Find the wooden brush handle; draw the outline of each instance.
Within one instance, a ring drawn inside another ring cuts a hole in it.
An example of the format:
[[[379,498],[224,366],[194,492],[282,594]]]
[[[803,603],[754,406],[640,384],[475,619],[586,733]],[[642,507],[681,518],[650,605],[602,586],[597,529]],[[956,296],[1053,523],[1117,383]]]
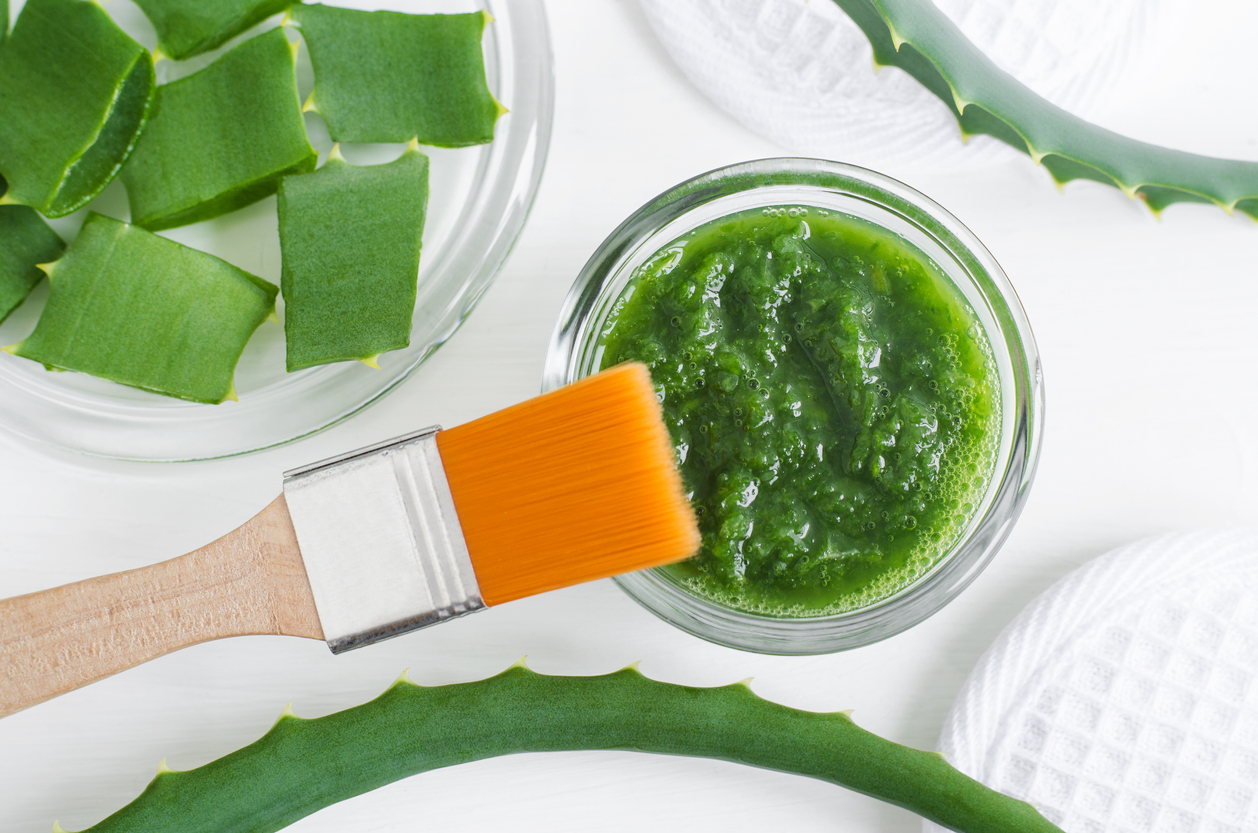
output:
[[[162,563],[0,601],[0,717],[175,650],[207,640],[246,634],[280,634],[324,639],[284,496],[280,496],[250,521],[206,547]]]

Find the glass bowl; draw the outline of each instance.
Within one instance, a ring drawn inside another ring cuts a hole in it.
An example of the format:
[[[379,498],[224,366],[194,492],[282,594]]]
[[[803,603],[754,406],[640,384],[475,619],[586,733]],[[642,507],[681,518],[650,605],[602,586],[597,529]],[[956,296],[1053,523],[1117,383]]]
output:
[[[542,0],[483,0],[455,10],[488,9],[495,21],[485,29],[483,44],[489,88],[511,111],[499,121],[491,144],[459,149],[423,148],[430,157],[430,192],[410,347],[381,355],[378,370],[353,361],[286,373],[283,328],[264,322],[247,346],[235,373],[239,402],[207,405],[182,402],[77,373],[47,372],[37,363],[0,353],[0,426],[22,437],[90,455],[144,461],[173,461],[225,457],[277,445],[312,433],[347,418],[394,388],[455,332],[498,271],[519,234],[536,193],[548,149],[553,113],[553,75],[549,32]],[[164,232],[164,236],[215,255],[279,285],[280,269],[274,197],[223,217]],[[17,343],[33,330],[47,292],[46,283],[0,327],[0,345]],[[354,164],[377,164],[396,158],[402,145],[346,146],[345,154]],[[125,201],[116,183],[91,208],[125,218]],[[212,55],[177,63],[159,62],[160,75],[184,74],[210,61]],[[307,122],[312,143],[324,153],[332,147],[322,123],[312,115]],[[297,66],[302,96],[310,91],[309,57],[303,45]],[[450,3],[406,3],[405,11],[450,11]],[[118,22],[143,41],[146,23],[132,24],[121,7]]]
[[[693,594],[667,572],[657,569],[620,576],[616,581],[636,601],[666,621],[696,636],[730,647],[772,654],[817,654],[852,648],[884,639],[931,616],[972,582],[1000,548],[1019,514],[1034,476],[1041,440],[1044,403],[1040,364],[1031,330],[1015,292],[994,258],[962,223],[927,197],[899,182],[869,170],[830,161],[786,158],[760,160],[718,169],[682,183],[643,206],[612,233],[587,262],[568,295],[554,333],[545,364],[543,390],[549,390],[596,371],[602,360],[598,337],[615,301],[639,268],[668,243],[706,223],[731,214],[772,206],[805,206],[855,217],[896,233],[935,263],[963,294],[975,312],[991,343],[1002,393],[1001,438],[989,487],[961,536],[926,574],[887,598],[853,611],[812,617],[776,617],[739,611]]]

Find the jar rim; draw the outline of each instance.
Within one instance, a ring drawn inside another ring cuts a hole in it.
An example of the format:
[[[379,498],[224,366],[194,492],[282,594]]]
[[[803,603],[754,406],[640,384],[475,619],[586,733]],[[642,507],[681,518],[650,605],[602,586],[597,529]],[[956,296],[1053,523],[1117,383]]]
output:
[[[625,592],[657,616],[694,635],[730,647],[775,654],[817,654],[857,647],[897,634],[934,614],[970,584],[992,559],[1012,529],[1033,480],[1041,443],[1044,403],[1042,373],[1033,334],[1015,290],[994,257],[966,226],[940,205],[909,186],[877,172],[829,160],[786,157],[755,160],[712,170],[669,188],[634,212],[603,241],[582,269],[567,296],[548,349],[542,383],[545,392],[597,369],[595,346],[603,315],[641,264],[684,232],[717,218],[759,206],[796,205],[871,213],[879,218],[860,217],[902,237],[909,233],[944,253],[939,270],[963,292],[973,307],[985,306],[983,325],[1001,366],[1003,437],[986,498],[963,534],[925,575],[868,606],[840,613],[806,617],[776,617],[735,609],[691,593],[657,570],[632,573],[614,579]]]

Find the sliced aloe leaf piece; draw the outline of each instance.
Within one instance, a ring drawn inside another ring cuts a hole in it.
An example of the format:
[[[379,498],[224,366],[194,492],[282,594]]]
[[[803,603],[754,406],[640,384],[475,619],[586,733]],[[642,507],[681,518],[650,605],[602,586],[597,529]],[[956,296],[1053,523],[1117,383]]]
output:
[[[177,60],[182,60],[215,48],[270,16],[287,10],[295,0],[135,0],[153,25],[159,38],[158,54]]]
[[[4,321],[12,311],[22,304],[44,275],[38,266],[56,261],[65,250],[65,244],[36,211],[26,206],[6,205],[0,207],[0,322]],[[3,180],[0,180],[0,191],[4,190]]]
[[[33,334],[7,351],[57,369],[78,371],[154,392],[196,402],[217,403],[234,396],[232,383],[235,366],[251,334],[273,311],[278,288],[219,259],[113,219],[92,213],[64,257],[48,269],[52,293]]]
[[[0,168],[10,187],[0,202],[30,205],[50,217],[65,216],[86,204],[109,184],[133,151],[150,111],[155,85],[153,62],[149,52],[123,32],[93,0],[28,0],[0,54]]]
[[[310,51],[315,80],[314,89],[305,107],[322,115],[334,140],[340,142],[404,142],[416,137],[421,144],[458,147],[491,142],[496,121],[505,111],[487,88],[481,42],[484,26],[489,18],[485,12],[447,15],[417,15],[386,11],[368,12],[317,5],[293,6],[289,17],[300,29]]]
[[[243,42],[197,73],[158,88],[152,118],[122,175],[128,192],[132,221],[145,229],[158,230],[209,219],[241,208],[274,193],[282,176],[314,170],[318,158],[306,135],[295,79],[294,51],[280,27]]]
[[[996,66],[930,0],[835,0],[871,41],[876,64],[896,66],[910,74],[944,102],[957,117],[964,135],[989,134],[1024,152],[1043,165],[1059,184],[1076,179],[1089,179],[1116,186],[1129,195],[1144,200],[1156,214],[1175,202],[1211,202],[1230,212],[1241,211],[1258,220],[1258,163],[1215,158],[1173,150],[1134,140],[1082,120],[1046,101]]]
[[[413,142],[395,162],[360,168],[347,163],[335,147],[327,163],[312,174],[285,178],[279,187],[278,206],[288,371],[347,359],[373,363],[376,355],[408,346],[417,289],[417,276],[428,191],[428,159]]]

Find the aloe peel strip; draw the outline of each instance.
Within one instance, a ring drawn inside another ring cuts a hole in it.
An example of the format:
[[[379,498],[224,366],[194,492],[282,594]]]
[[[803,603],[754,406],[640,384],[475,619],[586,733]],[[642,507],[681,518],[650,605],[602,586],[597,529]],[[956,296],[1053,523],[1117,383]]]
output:
[[[159,54],[177,60],[189,58],[215,48],[270,16],[285,11],[293,4],[294,0],[135,0],[157,31]]]
[[[417,276],[428,192],[428,159],[412,142],[397,160],[383,165],[360,167],[349,165],[335,148],[326,164],[312,174],[284,178],[278,192],[278,207],[288,371],[344,360],[373,361],[376,355],[408,346],[417,291]]]
[[[338,142],[386,143],[405,142],[416,136],[421,144],[452,148],[491,142],[497,118],[505,111],[487,88],[481,40],[488,14],[419,15],[385,11],[367,12],[316,5],[297,5],[288,13],[310,50],[315,82],[305,108],[319,113],[327,124],[332,139]]]
[[[55,369],[74,370],[154,392],[196,402],[217,403],[233,396],[232,382],[235,365],[254,330],[273,313],[278,288],[219,259],[113,219],[92,213],[64,257],[47,268],[52,291],[34,332],[27,339],[5,350]]]
[[[1134,140],[1091,124],[1046,101],[999,68],[928,0],[835,0],[871,41],[875,64],[899,67],[925,86],[953,111],[964,135],[985,134],[996,137],[1042,163],[1059,185],[1075,179],[1089,179],[1109,184],[1143,200],[1156,214],[1177,201],[1214,203],[1230,213],[1238,210],[1258,220],[1258,163],[1214,158],[1173,150]]]
[[[28,0],[0,54],[0,170],[10,187],[0,202],[29,205],[50,217],[66,216],[86,204],[109,184],[133,151],[150,112],[155,84],[151,54],[117,27],[100,5],[90,0]]]
[[[65,249],[65,244],[36,211],[26,206],[0,205],[0,322],[4,321],[13,310],[20,306],[44,275],[38,266],[56,261]],[[0,180],[0,190],[4,181]]]
[[[521,663],[494,677],[475,682],[423,688],[404,678],[369,703],[313,720],[299,719],[287,709],[270,731],[254,743],[197,769],[175,772],[164,767],[136,800],[83,833],[272,833],[321,808],[420,772],[517,752],[577,750],[620,750],[712,758],[821,779],[888,801],[963,833],[1061,833],[1030,805],[991,790],[951,767],[940,755],[900,746],[858,728],[845,713],[815,713],[789,708],[759,698],[744,684],[699,689],[652,681],[632,667],[604,676],[570,677],[536,675]]]
[[[240,44],[197,73],[158,88],[153,115],[122,175],[127,189],[132,221],[145,229],[160,230],[216,217],[243,207],[275,193],[282,176],[313,170],[318,158],[307,138],[296,86],[293,48],[279,27]]]

